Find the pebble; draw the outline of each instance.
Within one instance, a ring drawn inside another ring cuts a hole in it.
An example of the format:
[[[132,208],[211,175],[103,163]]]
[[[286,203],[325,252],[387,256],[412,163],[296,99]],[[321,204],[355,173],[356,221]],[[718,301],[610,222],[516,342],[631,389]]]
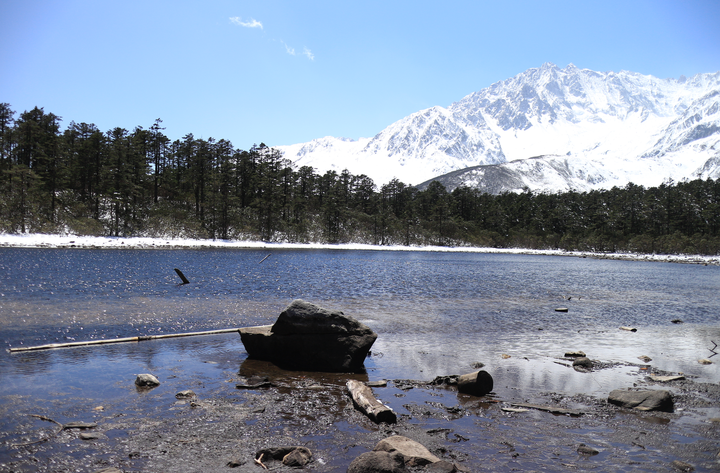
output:
[[[566,357],[570,357],[574,358],[579,357],[586,357],[586,353],[582,351],[578,350],[574,351],[570,351],[566,352],[564,356]]]
[[[595,455],[599,454],[599,451],[591,447],[589,447],[584,444],[580,444],[577,450],[578,453],[585,455]]]
[[[196,397],[196,394],[191,390],[184,390],[179,392],[174,396],[178,399],[187,399]]]
[[[135,380],[135,384],[140,387],[157,387],[160,383],[159,381],[154,375],[145,373],[146,374],[139,374]]]
[[[677,460],[676,460],[671,463],[672,467],[680,471],[687,472],[689,472],[694,471],[694,467],[691,465],[687,463]]]

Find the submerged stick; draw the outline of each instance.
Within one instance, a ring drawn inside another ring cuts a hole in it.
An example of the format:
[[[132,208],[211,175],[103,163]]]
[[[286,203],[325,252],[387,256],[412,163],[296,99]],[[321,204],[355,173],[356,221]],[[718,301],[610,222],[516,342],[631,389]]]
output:
[[[28,446],[40,443],[45,442],[56,436],[64,430],[64,425],[48,417],[42,415],[32,414],[28,416],[37,418],[41,420],[54,423],[60,426],[60,429],[52,434],[52,435],[38,440],[24,443],[13,444],[9,445],[14,448]]]
[[[175,267],[175,271],[181,279],[184,285],[185,284],[189,284],[189,281],[185,276],[180,269],[176,268]]]
[[[270,254],[269,254],[263,258],[258,264],[262,263],[263,262],[272,255]]]
[[[150,340],[170,338],[175,338],[191,336],[207,335],[227,333],[238,332],[240,328],[231,328],[229,329],[224,329],[196,332],[142,336],[129,337],[112,339],[106,339],[86,341],[48,344],[38,346],[9,348],[8,352],[12,353],[16,352],[44,350],[48,349],[63,348],[94,345],[99,345],[129,342],[136,342]]]

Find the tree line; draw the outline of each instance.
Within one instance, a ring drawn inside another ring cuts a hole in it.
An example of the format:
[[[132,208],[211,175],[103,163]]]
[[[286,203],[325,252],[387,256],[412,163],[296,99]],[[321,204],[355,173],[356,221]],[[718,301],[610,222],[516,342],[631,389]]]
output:
[[[173,141],[164,134],[160,118],[147,129],[139,126],[131,131],[120,127],[103,132],[93,124],[71,122],[61,130],[61,118],[38,107],[18,115],[5,103],[0,104],[0,232],[9,233],[67,233],[102,236],[227,239],[302,242],[509,247],[595,251],[720,254],[720,180],[693,180],[647,188],[631,184],[622,188],[557,194],[525,192],[493,195],[463,186],[450,191],[436,181],[421,191],[396,179],[379,187],[368,176],[331,171],[321,174],[306,166],[297,168],[277,150],[262,143],[247,150],[236,149],[227,139],[196,139],[191,133]]]

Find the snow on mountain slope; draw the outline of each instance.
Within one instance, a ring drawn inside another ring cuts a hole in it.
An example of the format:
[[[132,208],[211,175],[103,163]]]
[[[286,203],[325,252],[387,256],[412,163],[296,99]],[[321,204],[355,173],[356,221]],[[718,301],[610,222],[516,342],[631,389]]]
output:
[[[578,68],[571,64],[563,70],[552,64],[545,64],[469,95],[446,108],[436,107],[420,111],[394,123],[373,137],[355,141],[328,137],[301,144],[279,147],[297,166],[310,165],[319,171],[348,169],[354,174],[366,174],[380,186],[394,177],[413,185],[436,177],[450,188],[467,185],[497,192],[527,188],[537,191],[587,190],[628,184],[657,185],[665,180],[717,176],[720,172],[720,73],[699,74],[689,79],[660,79],[626,71],[602,73]]]

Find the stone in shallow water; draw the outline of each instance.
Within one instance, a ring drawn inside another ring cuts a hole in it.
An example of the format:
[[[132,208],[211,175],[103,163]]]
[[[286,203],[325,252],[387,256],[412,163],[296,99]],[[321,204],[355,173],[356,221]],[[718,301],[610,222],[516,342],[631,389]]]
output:
[[[593,361],[586,357],[577,357],[573,362],[573,367],[582,369],[587,370],[591,370],[593,366]]]
[[[402,454],[406,466],[416,467],[440,461],[440,459],[434,455],[425,447],[419,443],[403,436],[396,435],[384,439],[379,442],[374,449],[374,451],[384,451],[389,453],[393,453],[397,452]]]
[[[595,449],[584,444],[580,444],[577,450],[577,452],[583,455],[589,455],[591,456],[599,454],[599,451]]]
[[[301,300],[295,300],[280,314],[274,325],[239,329],[241,338],[249,357],[272,362],[282,368],[296,370],[339,372],[348,372],[361,370],[366,357],[377,336],[371,329],[353,318],[338,311],[332,311]]]
[[[664,390],[645,390],[631,391],[620,389],[610,392],[607,402],[623,407],[631,408],[648,411],[655,410],[669,412],[673,412],[674,406],[673,400],[669,392]]]
[[[396,452],[391,453],[383,451],[372,451],[363,453],[352,461],[347,470],[347,473],[366,473],[370,472],[393,473],[409,473],[409,470],[405,467],[403,454]]]
[[[151,388],[160,385],[159,380],[154,375],[145,373],[146,374],[138,374],[135,383],[138,387],[146,387]]]

